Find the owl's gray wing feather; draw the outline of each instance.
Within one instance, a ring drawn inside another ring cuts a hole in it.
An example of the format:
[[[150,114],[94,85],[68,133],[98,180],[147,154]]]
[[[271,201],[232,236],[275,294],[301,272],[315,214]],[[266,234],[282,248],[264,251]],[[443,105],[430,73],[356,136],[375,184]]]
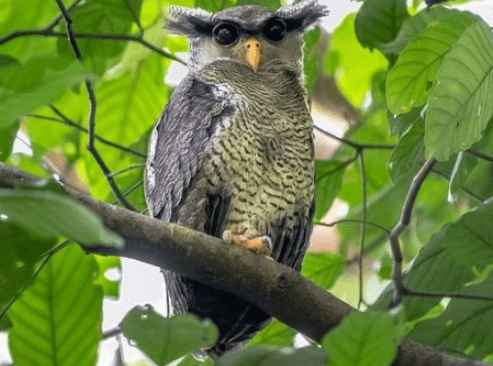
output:
[[[201,80],[197,77],[189,74],[178,86],[161,116],[151,136],[149,144],[149,152],[145,176],[146,198],[151,215],[167,221],[171,221],[174,211],[179,205],[183,197],[184,192],[189,185],[197,170],[201,158],[209,146],[217,124],[223,118],[232,114],[235,110],[223,99],[214,94],[214,87],[210,84]]]

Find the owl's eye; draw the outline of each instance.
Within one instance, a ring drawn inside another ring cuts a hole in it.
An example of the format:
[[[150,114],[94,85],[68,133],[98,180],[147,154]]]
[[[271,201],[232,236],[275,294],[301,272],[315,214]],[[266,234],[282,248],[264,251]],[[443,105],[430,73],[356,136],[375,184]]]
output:
[[[218,23],[213,29],[213,39],[217,42],[221,44],[226,45],[230,44],[234,42],[238,39],[238,32],[237,28],[233,25],[229,23]]]
[[[283,20],[279,19],[273,19],[269,21],[268,21],[266,25],[264,26],[263,31],[264,36],[268,39],[272,41],[279,41],[283,39],[285,35],[286,31],[286,25]]]

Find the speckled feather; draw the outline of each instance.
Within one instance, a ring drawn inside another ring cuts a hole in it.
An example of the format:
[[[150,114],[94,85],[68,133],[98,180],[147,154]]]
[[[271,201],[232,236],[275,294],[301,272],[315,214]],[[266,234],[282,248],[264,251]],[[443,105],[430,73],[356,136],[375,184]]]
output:
[[[314,150],[312,121],[308,110],[300,72],[301,50],[300,57],[291,64],[275,58],[256,72],[246,65],[221,57],[215,60],[210,60],[199,67],[193,64],[189,74],[174,92],[151,137],[145,181],[147,202],[152,216],[196,229],[218,237],[236,225],[246,227],[252,236],[270,235],[274,246],[272,254],[273,259],[299,270],[312,231]],[[210,288],[171,272],[164,271],[169,298],[174,311],[195,313],[202,318],[210,318],[219,326],[221,340],[207,354],[217,356],[240,345],[268,323],[270,316],[258,308],[230,294]],[[301,14],[312,23],[324,13],[317,5],[315,14],[299,4],[277,12],[286,16]],[[216,16],[242,16],[256,12],[258,18],[269,16],[273,13],[257,7],[245,7],[225,11]],[[199,17],[201,22],[212,21],[207,12],[189,12],[175,9],[172,13],[176,19]],[[192,57],[199,47],[200,38],[192,42]],[[300,38],[293,47],[302,47]],[[184,24],[181,30],[191,27]],[[304,4],[314,5],[313,0]]]

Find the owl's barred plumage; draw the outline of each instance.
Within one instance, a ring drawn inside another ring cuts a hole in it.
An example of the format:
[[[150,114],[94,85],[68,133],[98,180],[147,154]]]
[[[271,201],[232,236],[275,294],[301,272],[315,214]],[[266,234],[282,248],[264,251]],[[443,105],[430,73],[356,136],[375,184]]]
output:
[[[313,0],[304,2],[273,12],[260,7],[236,7],[216,14],[175,7],[170,12],[174,19],[167,22],[172,31],[187,35],[191,42],[190,72],[176,89],[151,136],[145,181],[147,202],[152,216],[199,230],[217,237],[225,237],[225,231],[234,232],[239,227],[247,238],[269,237],[272,244],[270,257],[299,271],[312,232],[314,168],[313,124],[307,106],[301,71],[302,32],[327,12]],[[220,340],[207,354],[216,356],[239,346],[268,323],[270,316],[257,307],[233,295],[211,288],[168,271],[164,271],[169,298],[174,311],[193,313],[204,319],[209,317],[219,326]],[[242,48],[251,37],[258,43],[259,61],[245,56]],[[224,24],[228,33],[219,34],[216,29]],[[231,34],[238,36],[231,41]]]

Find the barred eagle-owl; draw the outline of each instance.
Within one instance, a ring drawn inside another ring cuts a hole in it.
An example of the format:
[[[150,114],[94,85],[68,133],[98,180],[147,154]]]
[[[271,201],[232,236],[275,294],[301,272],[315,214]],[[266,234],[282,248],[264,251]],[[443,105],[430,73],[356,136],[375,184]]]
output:
[[[309,0],[274,11],[255,6],[243,6],[227,9],[216,14],[179,7],[170,7],[166,28],[171,32],[189,37],[191,51],[188,74],[176,89],[151,135],[145,179],[146,197],[150,213],[157,218],[192,228],[223,239],[230,243],[270,257],[299,271],[312,229],[314,182],[314,158],[313,127],[303,86],[302,61],[302,33],[328,12],[315,1]],[[220,334],[218,344],[205,352],[214,357],[240,345],[268,323],[270,316],[260,309],[231,294],[211,288],[172,272],[164,271],[169,299],[174,311],[193,313],[204,319],[209,318],[218,326]]]

